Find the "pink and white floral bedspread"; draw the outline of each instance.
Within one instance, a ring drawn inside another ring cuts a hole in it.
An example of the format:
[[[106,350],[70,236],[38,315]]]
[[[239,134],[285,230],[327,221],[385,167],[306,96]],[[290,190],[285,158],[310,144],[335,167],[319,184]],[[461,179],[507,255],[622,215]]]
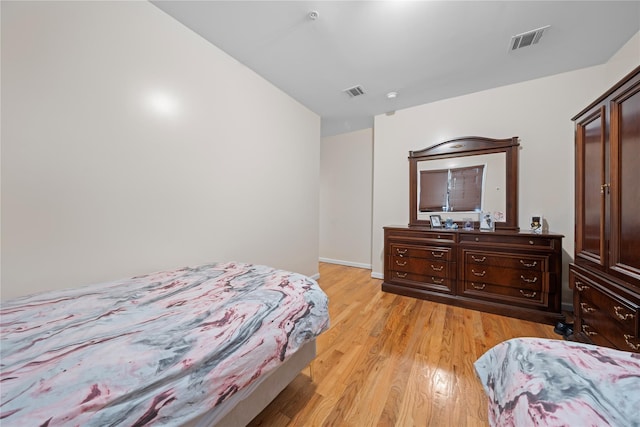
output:
[[[558,340],[530,338],[517,338],[499,344],[488,351],[475,362],[475,368],[489,399],[489,421],[492,426],[625,426],[640,426],[640,355],[597,346]]]
[[[306,342],[313,339],[328,327],[328,299],[316,282],[302,275],[262,266],[237,263],[218,263],[163,272],[76,289],[38,294],[1,303],[1,391],[0,424],[20,426],[89,425],[97,426],[120,425],[138,426],[158,424],[179,425],[212,408],[274,369]]]

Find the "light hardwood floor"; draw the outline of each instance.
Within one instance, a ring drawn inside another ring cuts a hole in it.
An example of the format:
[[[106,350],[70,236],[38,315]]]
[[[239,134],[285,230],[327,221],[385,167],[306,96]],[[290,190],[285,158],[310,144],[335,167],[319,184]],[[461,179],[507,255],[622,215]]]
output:
[[[329,297],[330,329],[319,337],[317,343],[317,357],[310,368],[305,369],[250,425],[255,426],[394,426],[401,427],[424,426],[487,426],[487,400],[473,367],[473,362],[487,350],[500,342],[515,337],[530,336],[560,339],[551,326],[381,292],[381,280],[370,278],[371,270],[321,263],[319,284]]]

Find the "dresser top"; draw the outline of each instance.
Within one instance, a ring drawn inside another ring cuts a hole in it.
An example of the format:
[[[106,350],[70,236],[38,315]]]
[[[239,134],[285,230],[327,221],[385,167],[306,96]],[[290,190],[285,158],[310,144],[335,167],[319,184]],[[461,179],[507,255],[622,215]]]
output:
[[[519,230],[521,231],[495,229],[495,231],[486,231],[477,229],[471,230],[465,230],[460,228],[455,229],[423,227],[419,226],[394,225],[390,226],[384,226],[383,229],[396,230],[403,230],[419,232],[457,233],[458,234],[473,234],[511,236],[533,237],[562,238],[565,236],[561,234],[552,232],[545,232],[537,233],[530,230]]]

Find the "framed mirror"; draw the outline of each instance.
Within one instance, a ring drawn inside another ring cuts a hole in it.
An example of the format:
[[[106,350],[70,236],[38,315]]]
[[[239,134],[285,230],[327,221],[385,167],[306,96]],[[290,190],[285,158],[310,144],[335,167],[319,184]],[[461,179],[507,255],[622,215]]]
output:
[[[503,139],[494,139],[482,137],[462,137],[437,144],[419,151],[409,151],[410,191],[410,226],[431,227],[431,215],[439,215],[444,220],[450,218],[462,228],[462,223],[473,222],[477,230],[481,218],[492,221],[496,229],[518,230],[518,137]]]

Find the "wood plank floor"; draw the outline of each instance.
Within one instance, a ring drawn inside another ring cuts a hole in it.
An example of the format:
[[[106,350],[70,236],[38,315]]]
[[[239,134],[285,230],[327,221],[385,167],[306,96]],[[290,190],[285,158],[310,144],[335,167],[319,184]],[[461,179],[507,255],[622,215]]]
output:
[[[402,426],[487,426],[487,399],[473,369],[473,362],[492,346],[514,337],[530,336],[559,339],[551,326],[381,292],[381,281],[370,277],[370,270],[321,263],[319,284],[329,297],[331,326],[317,341],[317,357],[310,368],[305,369],[250,425],[255,426]]]

